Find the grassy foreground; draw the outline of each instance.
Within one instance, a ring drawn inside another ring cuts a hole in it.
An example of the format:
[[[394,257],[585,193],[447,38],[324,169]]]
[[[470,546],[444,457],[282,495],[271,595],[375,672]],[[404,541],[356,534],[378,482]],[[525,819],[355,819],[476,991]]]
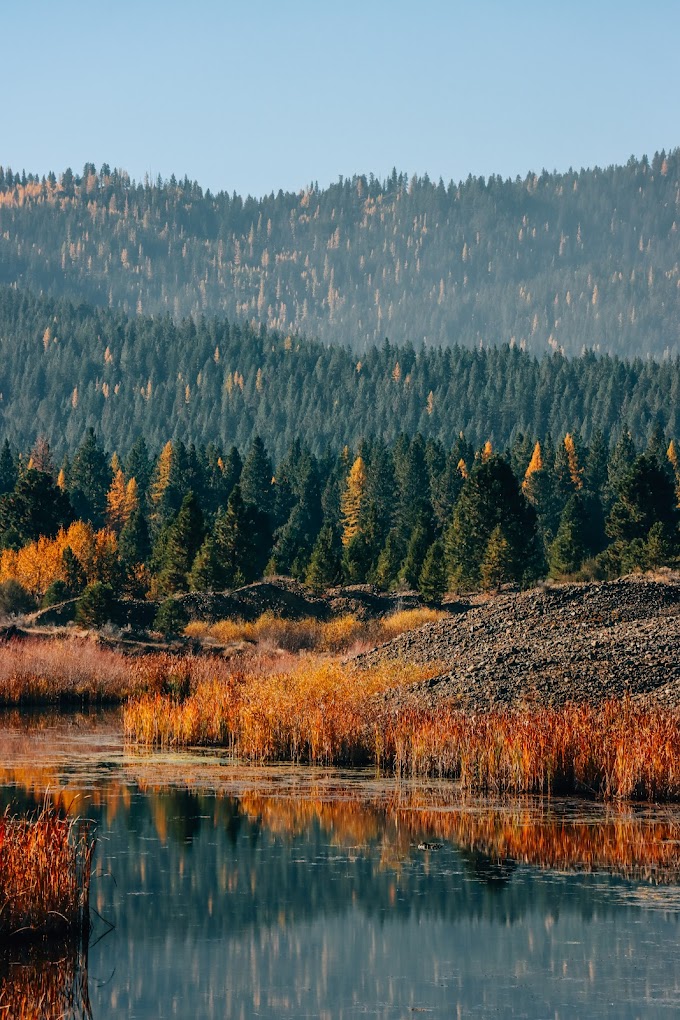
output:
[[[227,621],[211,625],[192,625],[193,636],[224,644],[247,644],[228,659],[217,655],[157,653],[129,656],[86,639],[29,640],[5,644],[0,657],[0,705],[82,702],[123,702],[126,739],[151,747],[213,746],[227,748],[242,760],[256,762],[290,761],[324,765],[369,765],[401,777],[443,777],[457,780],[463,789],[507,793],[579,793],[607,798],[680,799],[680,712],[617,699],[598,706],[580,704],[554,709],[533,706],[471,714],[450,704],[428,709],[422,700],[399,697],[413,685],[441,672],[437,664],[414,666],[392,662],[368,669],[340,660],[340,654],[387,639],[433,618],[429,611],[417,610],[361,625],[353,616],[329,621],[283,621],[266,614],[253,623]]]

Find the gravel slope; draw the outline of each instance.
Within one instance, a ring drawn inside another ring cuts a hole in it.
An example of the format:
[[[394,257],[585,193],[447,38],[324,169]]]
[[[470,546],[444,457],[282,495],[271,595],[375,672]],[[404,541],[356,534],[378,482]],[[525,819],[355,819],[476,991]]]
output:
[[[501,594],[454,617],[406,634],[356,659],[366,665],[394,659],[416,663],[441,662],[444,669],[434,680],[388,696],[408,704],[427,706],[449,703],[475,709],[512,704],[562,704],[568,701],[597,701],[626,694],[667,705],[680,705],[680,584],[630,577],[612,582],[557,586],[515,594]]]

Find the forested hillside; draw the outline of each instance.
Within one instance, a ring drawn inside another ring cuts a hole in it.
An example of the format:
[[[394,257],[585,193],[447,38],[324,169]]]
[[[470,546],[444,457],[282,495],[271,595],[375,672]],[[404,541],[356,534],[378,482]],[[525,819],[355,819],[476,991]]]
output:
[[[258,200],[224,193],[213,195],[186,179],[134,184],[124,171],[87,164],[79,177],[70,170],[44,178],[0,167],[0,282],[133,313],[194,317],[220,315],[289,333],[301,332],[363,352],[387,338],[394,344],[482,347],[508,343],[533,352],[552,350],[578,355],[585,348],[627,356],[678,353],[680,149],[604,169],[535,174],[513,181],[494,176],[447,184],[395,173],[384,182],[362,176],[340,181],[323,191],[314,185],[297,194],[279,192]]]
[[[625,425],[643,446],[657,424],[670,435],[680,436],[680,364],[677,359],[624,361],[590,354],[571,360],[555,353],[538,358],[509,347],[471,351],[463,348],[420,350],[383,343],[360,356],[343,346],[327,346],[292,335],[218,320],[136,317],[0,288],[0,431],[19,447],[28,448],[40,434],[48,437],[57,456],[72,452],[92,425],[108,448],[125,452],[140,435],[157,452],[168,439],[237,446],[243,452],[259,434],[277,461],[296,439],[316,454],[358,444],[361,437],[381,437],[391,442],[403,431],[437,439],[450,448],[461,433],[476,447],[488,441],[500,449],[522,433],[538,438],[573,431],[587,441],[599,429],[608,435],[620,434]]]

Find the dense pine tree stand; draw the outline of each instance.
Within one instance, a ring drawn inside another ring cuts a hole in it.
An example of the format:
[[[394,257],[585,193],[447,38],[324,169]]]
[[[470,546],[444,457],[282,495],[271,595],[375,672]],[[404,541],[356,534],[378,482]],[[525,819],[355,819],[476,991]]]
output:
[[[297,439],[277,466],[259,437],[242,456],[232,447],[225,455],[217,445],[187,447],[179,441],[166,441],[156,456],[136,440],[127,452],[108,454],[96,433],[89,429],[74,454],[57,472],[48,442],[43,437],[33,450],[20,453],[6,441],[0,459],[6,491],[0,495],[0,584],[12,584],[16,607],[79,596],[87,587],[92,618],[101,616],[104,591],[159,601],[186,591],[219,591],[237,587],[270,573],[287,574],[307,583],[317,594],[340,583],[374,584],[381,589],[417,589],[428,603],[438,603],[448,590],[499,590],[503,585],[532,586],[540,577],[609,578],[633,570],[677,565],[680,552],[679,517],[680,471],[675,441],[656,427],[642,452],[626,429],[611,441],[599,432],[590,443],[570,432],[559,439],[519,435],[503,452],[495,452],[489,440],[477,451],[460,435],[450,450],[436,440],[401,433],[392,445],[366,437],[354,452],[347,447],[317,457]],[[140,470],[141,483],[129,472]]]

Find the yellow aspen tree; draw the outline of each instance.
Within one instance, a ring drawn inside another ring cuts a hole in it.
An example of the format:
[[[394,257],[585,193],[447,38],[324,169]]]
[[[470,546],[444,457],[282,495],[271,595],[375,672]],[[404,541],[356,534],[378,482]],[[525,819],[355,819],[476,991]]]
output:
[[[567,459],[570,478],[575,489],[580,490],[583,485],[582,477],[583,469],[578,462],[578,457],[574,440],[571,433],[566,433],[564,440],[564,447],[567,455]]]
[[[534,448],[531,459],[525,473],[524,479],[522,483],[522,488],[525,493],[529,485],[531,476],[537,472],[541,471],[544,467],[540,442],[537,441]]]
[[[61,577],[62,557],[58,542],[42,536],[34,542],[28,544],[18,551],[14,565],[14,578],[35,596],[41,597],[53,581]]]
[[[360,518],[365,496],[366,484],[366,474],[365,467],[362,457],[358,456],[353,463],[348,476],[345,489],[341,501],[343,525],[342,542],[344,546],[348,546],[360,529]]]
[[[487,440],[484,445],[481,452],[481,459],[483,463],[489,460],[493,453],[493,449],[491,441]]]
[[[107,495],[107,524],[115,531],[119,531],[124,525],[126,518],[126,485],[124,475],[122,470],[119,468],[114,477]]]
[[[462,457],[457,464],[457,469],[459,473],[464,480],[468,478],[468,469],[464,459]]]

